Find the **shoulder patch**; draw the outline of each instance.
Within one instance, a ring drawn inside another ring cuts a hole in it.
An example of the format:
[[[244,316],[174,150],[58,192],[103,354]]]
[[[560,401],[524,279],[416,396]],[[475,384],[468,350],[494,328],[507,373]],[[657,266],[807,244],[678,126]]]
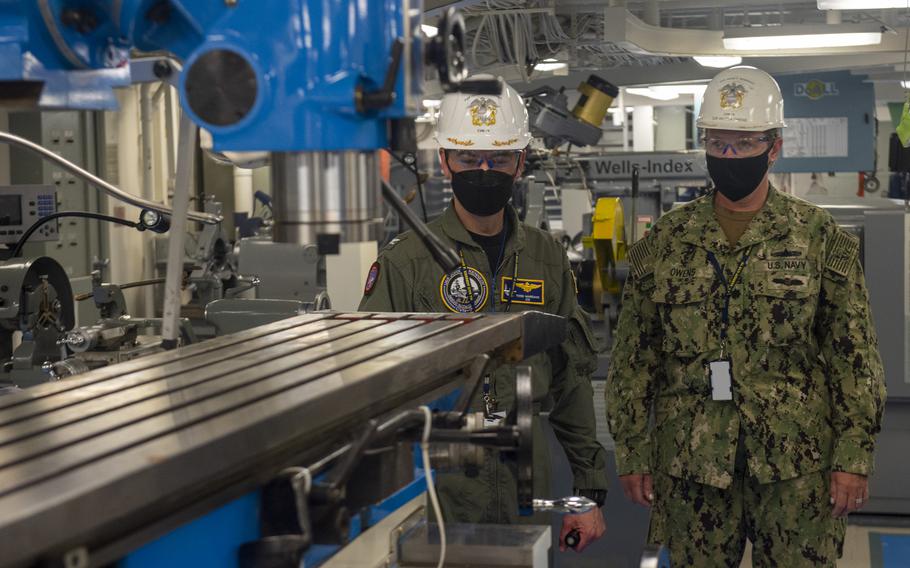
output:
[[[366,282],[364,288],[363,295],[367,296],[370,295],[379,279],[381,265],[377,260],[371,266],[367,276]]]
[[[650,239],[642,238],[628,249],[628,254],[634,277],[639,279],[652,273],[653,271],[653,248]]]
[[[842,229],[838,229],[828,250],[826,264],[826,268],[832,272],[841,276],[847,276],[858,254],[859,248],[859,241],[858,237]]]

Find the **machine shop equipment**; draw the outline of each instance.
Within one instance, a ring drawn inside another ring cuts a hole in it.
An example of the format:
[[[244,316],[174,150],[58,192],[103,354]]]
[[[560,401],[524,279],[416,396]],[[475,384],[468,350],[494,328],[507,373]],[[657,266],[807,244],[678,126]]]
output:
[[[69,280],[64,270],[57,261],[47,257],[33,259],[16,259],[0,263],[0,356],[4,362],[1,377],[9,377],[14,385],[24,387],[46,381],[47,373],[41,369],[49,361],[59,361],[58,337],[74,327],[74,314],[73,295]],[[15,339],[19,344],[14,346]]]
[[[557,91],[551,87],[545,86],[525,93],[531,128],[534,135],[543,139],[546,148],[552,149],[566,143],[578,146],[588,146],[597,144],[602,136],[601,126],[608,109],[619,92],[617,87],[595,75],[590,75],[588,79],[579,86],[580,97],[570,113],[568,106],[568,101],[563,88]]]
[[[407,434],[424,420],[409,410],[463,384],[462,400],[467,402],[488,362],[476,354],[489,351],[497,361],[518,361],[557,344],[564,336],[564,324],[558,317],[528,312],[508,315],[357,314],[329,313],[304,315],[99,370],[0,399],[0,424],[4,449],[0,466],[0,566],[21,566],[81,557],[87,566],[103,565],[131,553],[143,555],[142,545],[167,533],[192,516],[228,505],[220,514],[249,513],[266,506],[263,493],[249,493],[264,481],[280,478],[287,467],[307,467],[313,479],[307,495],[299,496],[301,520],[313,514],[312,532],[291,540],[291,550],[303,554],[309,542],[346,542],[353,534],[342,520],[348,505],[343,487],[357,484],[351,473],[364,449]],[[520,480],[520,502],[531,508],[530,453],[524,453],[531,421],[530,374],[519,383],[517,411],[511,426],[474,432],[460,430],[466,404],[459,402],[455,412],[437,412],[433,427],[434,439],[514,448]],[[263,526],[240,534],[229,549],[233,555],[243,543],[264,538]],[[318,487],[331,490],[320,499],[314,497]],[[394,484],[382,492],[390,495],[402,489]],[[167,546],[167,537],[148,546]],[[315,512],[328,506],[336,512]]]
[[[0,186],[0,244],[15,244],[28,228],[40,219],[56,212],[56,192],[53,186],[19,184],[13,187],[9,186]],[[34,241],[46,241],[58,239],[56,223],[48,223],[36,234],[30,239]]]
[[[53,266],[21,267],[14,294],[33,294],[8,312],[18,322],[31,317],[48,332],[41,351],[67,349],[59,374],[77,375],[1,398],[0,410],[0,566],[102,566],[125,559],[128,564],[278,566],[319,564],[406,505],[422,501],[430,471],[381,466],[387,477],[364,465],[372,459],[399,466],[412,458],[412,442],[483,445],[503,452],[503,462],[516,469],[522,510],[532,511],[530,376],[518,372],[516,406],[504,424],[471,431],[468,408],[487,364],[515,363],[558,344],[564,337],[564,320],[541,314],[480,315],[307,313],[249,329],[234,316],[248,308],[247,325],[308,309],[295,303],[261,309],[215,302],[205,304],[206,320],[237,333],[194,343],[183,335],[180,295],[184,290],[187,223],[218,223],[218,214],[189,209],[198,127],[211,133],[213,153],[269,152],[272,166],[273,242],[316,247],[318,254],[344,253],[344,245],[372,244],[381,220],[379,193],[406,219],[443,267],[451,270],[458,258],[437,240],[380,178],[374,163],[376,150],[413,151],[413,118],[419,115],[427,66],[444,89],[481,94],[501,90],[500,81],[464,81],[464,27],[456,13],[448,10],[432,40],[421,35],[421,2],[288,0],[283,2],[42,0],[16,2],[6,11],[0,53],[4,87],[0,101],[40,109],[113,109],[113,88],[160,81],[177,89],[181,106],[174,191],[169,207],[138,199],[31,142],[0,132],[0,141],[18,144],[129,203],[171,215],[158,351],[90,371],[90,353],[116,354],[136,345],[148,320],[127,321],[116,283],[97,282],[91,297],[108,316],[73,330],[66,311],[72,292],[50,277]],[[220,277],[217,228],[200,240],[214,264],[201,267],[200,278]],[[215,523],[218,538],[184,540],[207,523]],[[455,405],[435,402],[462,389]],[[435,404],[428,423],[420,405]],[[167,54],[129,59],[140,52]]]

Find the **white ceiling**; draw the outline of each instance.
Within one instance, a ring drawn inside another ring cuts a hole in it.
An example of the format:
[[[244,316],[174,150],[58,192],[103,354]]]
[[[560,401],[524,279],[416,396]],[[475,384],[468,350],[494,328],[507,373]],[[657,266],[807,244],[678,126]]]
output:
[[[718,39],[726,27],[824,24],[833,16],[816,8],[816,2],[776,0],[670,0],[653,1],[561,0],[492,0],[470,1],[425,0],[428,22],[432,23],[444,7],[454,5],[464,13],[468,29],[468,58],[472,71],[497,72],[521,91],[545,84],[573,89],[593,71],[618,86],[652,85],[662,83],[706,81],[719,70],[700,66],[686,54],[700,53],[720,54],[724,51]],[[842,23],[880,24],[886,30],[881,46],[805,52],[798,55],[744,57],[744,64],[753,65],[774,74],[809,73],[830,70],[847,70],[870,75],[875,82],[877,100],[883,102],[903,100],[905,95],[900,83],[909,19],[907,10],[840,11]],[[552,57],[569,64],[568,74],[560,76],[533,70],[533,62]],[[669,104],[685,102],[685,96]]]

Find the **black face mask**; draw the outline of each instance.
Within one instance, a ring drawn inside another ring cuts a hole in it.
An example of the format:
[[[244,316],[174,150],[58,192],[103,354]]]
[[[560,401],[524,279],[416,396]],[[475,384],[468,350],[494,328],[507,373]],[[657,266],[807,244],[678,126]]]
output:
[[[505,207],[511,197],[514,184],[514,175],[496,170],[486,170],[476,169],[459,172],[452,174],[452,186],[454,194],[462,206],[470,213],[479,216],[489,216],[497,213]]]
[[[746,197],[754,191],[761,182],[769,168],[768,157],[772,147],[769,147],[762,155],[746,158],[721,158],[708,155],[706,157],[708,170],[717,190],[731,201],[738,201]]]

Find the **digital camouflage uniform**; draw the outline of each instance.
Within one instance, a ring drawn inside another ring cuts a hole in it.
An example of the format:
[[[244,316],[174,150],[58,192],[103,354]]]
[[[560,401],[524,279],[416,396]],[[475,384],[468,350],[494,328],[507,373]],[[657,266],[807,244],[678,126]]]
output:
[[[560,347],[525,360],[522,364],[532,366],[535,409],[550,408],[549,421],[569,460],[577,489],[607,490],[605,451],[596,439],[596,425],[590,376],[596,366],[593,337],[586,317],[577,304],[574,281],[565,252],[548,233],[520,223],[513,209],[507,205],[506,214],[512,230],[504,248],[498,274],[493,279],[485,251],[475,243],[451,207],[439,218],[427,224],[432,232],[463,255],[477,311],[505,311],[517,261],[517,281],[510,311],[537,310],[569,318],[568,338]],[[361,311],[426,312],[473,311],[466,291],[462,267],[447,276],[417,237],[407,231],[383,249],[371,272],[360,307]],[[498,453],[489,452],[483,468],[473,477],[460,474],[440,474],[438,486],[439,496],[446,519],[462,522],[485,523],[522,522],[518,514],[514,461],[500,459]],[[534,496],[548,496],[550,491],[549,461],[546,441],[538,419],[534,419]],[[499,411],[511,411],[514,406],[515,368],[503,364],[491,376],[489,394],[496,399]],[[478,399],[472,407],[476,412],[484,408]]]
[[[675,566],[737,566],[744,534],[753,541],[756,566],[832,566],[839,554],[845,524],[830,515],[829,471],[872,474],[875,433],[879,431],[884,399],[883,373],[858,254],[859,240],[837,227],[832,217],[820,208],[771,188],[766,202],[735,246],[731,247],[714,216],[713,194],[667,213],[630,252],[632,273],[625,287],[606,392],[609,426],[615,439],[618,474],[654,473],[655,493],[651,530],[651,540],[669,545]],[[732,363],[732,401],[713,401],[707,363],[720,358],[720,334],[724,289],[707,256],[713,251],[729,282],[747,250],[751,254],[730,298],[727,352]]]

